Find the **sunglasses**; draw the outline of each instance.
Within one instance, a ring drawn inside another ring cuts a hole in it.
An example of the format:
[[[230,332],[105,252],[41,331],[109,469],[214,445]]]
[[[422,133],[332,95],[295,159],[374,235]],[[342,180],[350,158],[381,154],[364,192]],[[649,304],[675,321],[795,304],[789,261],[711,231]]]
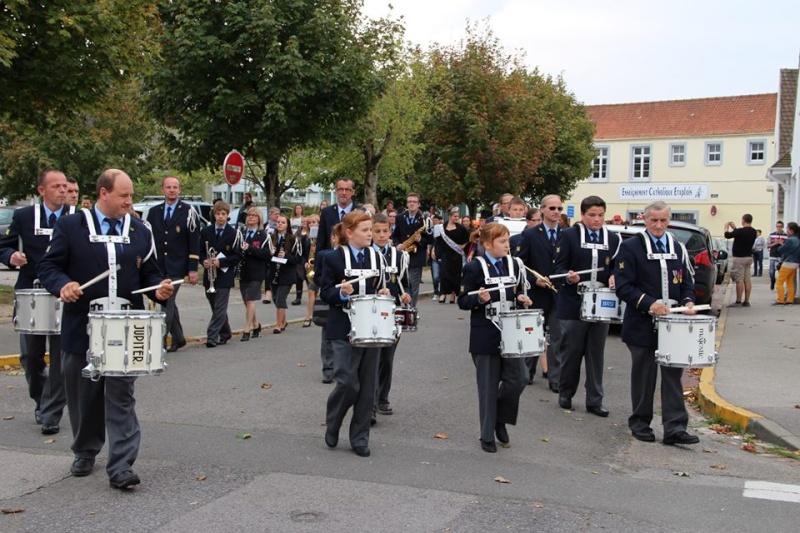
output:
[[[549,206],[546,208],[552,211],[563,211],[563,207],[559,206],[560,207],[553,206]]]

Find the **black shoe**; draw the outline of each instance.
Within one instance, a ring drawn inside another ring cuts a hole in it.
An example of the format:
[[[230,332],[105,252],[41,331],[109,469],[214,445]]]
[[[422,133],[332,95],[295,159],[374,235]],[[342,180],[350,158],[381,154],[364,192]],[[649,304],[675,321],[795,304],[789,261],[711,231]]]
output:
[[[640,441],[647,442],[655,442],[655,435],[651,429],[647,428],[647,429],[640,431],[632,431],[633,437]]]
[[[262,329],[262,325],[259,323],[257,327],[252,330],[251,334],[252,338],[258,338],[260,335]]]
[[[269,299],[263,299],[262,302],[264,304],[271,304],[271,300]]]
[[[217,347],[217,343],[213,341],[207,341],[206,343],[206,347],[209,348],[213,348]]]
[[[770,284],[770,289],[771,291],[775,289],[775,284],[776,283],[772,282]]]
[[[377,423],[377,417],[376,413],[373,412],[371,416],[370,422],[370,426],[375,426]]]
[[[121,472],[110,478],[110,486],[116,489],[127,489],[139,484],[140,484],[140,478],[132,471],[128,470],[128,471]]]
[[[326,429],[325,436],[325,441],[326,445],[330,448],[335,448],[338,443],[338,432],[334,433]]]
[[[38,407],[35,410],[34,415],[36,424],[41,425],[43,424],[43,419],[41,415],[41,413]]]
[[[665,445],[672,445],[679,444],[686,445],[695,444],[699,443],[699,437],[690,434],[685,431],[680,431],[676,433],[665,437],[664,436],[663,443]]]
[[[58,423],[51,423],[47,422],[49,423],[44,423],[41,429],[41,433],[44,435],[51,435],[59,433],[60,429]]]
[[[282,331],[283,330],[279,328],[275,328],[274,330],[273,328],[273,334],[280,334]]]
[[[560,395],[558,401],[559,405],[561,408],[571,410],[572,408],[572,403],[571,398],[568,397],[563,395]]]
[[[301,305],[302,301],[301,302],[301,298],[297,298],[291,302],[291,305],[296,306]]]
[[[504,423],[497,423],[495,429],[495,433],[497,440],[500,444],[500,446],[506,448],[510,447],[510,439],[506,428]]]
[[[602,406],[586,406],[586,411],[600,417],[609,417],[609,410]]]
[[[333,378],[331,377],[324,376],[322,379],[322,383],[327,384],[329,384],[333,382]]]
[[[362,447],[353,447],[353,450],[355,454],[361,457],[368,457],[372,454],[371,453],[368,447],[364,446]]]
[[[173,341],[170,346],[166,351],[169,353],[171,353],[175,352],[186,345],[187,344],[185,338],[183,341],[177,342]]]
[[[251,336],[250,332],[244,332],[241,337],[240,342],[246,342],[250,340]]]
[[[548,378],[548,372],[544,371],[542,373],[542,377],[546,379]]]
[[[548,385],[551,392],[557,393],[559,392],[559,388],[558,384],[551,382]]]
[[[83,477],[87,476],[91,474],[95,462],[94,458],[75,458],[72,465],[70,470],[72,475],[76,477]]]
[[[528,385],[533,385],[534,381],[534,374],[531,374],[528,381]]]
[[[224,345],[231,339],[230,335],[229,337],[220,337],[220,338],[217,344],[220,345]]]
[[[393,414],[393,410],[390,403],[386,403],[384,404],[380,404],[378,407],[378,413],[379,413],[383,415],[391,415]]]
[[[488,453],[496,453],[497,451],[496,443],[493,441],[486,442],[482,440],[481,441],[481,446],[482,450]]]

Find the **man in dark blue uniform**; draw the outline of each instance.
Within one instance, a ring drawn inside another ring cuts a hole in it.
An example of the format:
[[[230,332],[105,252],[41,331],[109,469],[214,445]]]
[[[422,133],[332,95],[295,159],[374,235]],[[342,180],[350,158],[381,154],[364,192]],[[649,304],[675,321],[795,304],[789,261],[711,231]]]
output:
[[[645,232],[623,242],[616,260],[614,273],[617,295],[627,304],[622,326],[622,341],[628,345],[632,357],[631,378],[632,413],[627,423],[635,439],[646,442],[655,442],[655,434],[650,426],[653,416],[653,404],[658,366],[655,359],[655,351],[658,346],[658,332],[654,329],[653,315],[663,316],[669,313],[669,299],[690,308],[694,305],[694,285],[685,249],[666,232],[670,219],[671,209],[664,201],[650,203],[644,210],[644,217],[647,228]],[[664,431],[663,444],[697,444],[699,437],[687,433],[688,415],[684,402],[681,380],[684,368],[661,366],[661,400]],[[697,314],[691,308],[684,314]]]
[[[38,175],[37,189],[42,198],[42,204],[20,208],[14,211],[11,224],[0,242],[0,261],[9,266],[20,268],[15,289],[32,289],[34,280],[38,278],[37,267],[48,245],[57,220],[70,211],[66,205],[68,183],[64,174],[57,170],[45,170]],[[61,369],[61,353],[60,334],[48,335],[37,335],[20,333],[20,362],[25,371],[30,396],[35,402],[35,418],[37,423],[42,424],[42,433],[48,435],[58,433],[66,399]],[[50,371],[46,372],[45,354],[48,340],[50,345]]]
[[[97,202],[91,210],[64,217],[57,223],[50,246],[39,265],[39,276],[44,287],[65,302],[62,323],[62,361],[73,440],[71,448],[75,456],[71,469],[73,476],[80,477],[91,474],[96,456],[103,447],[108,431],[109,449],[106,470],[113,488],[124,489],[139,484],[141,479],[131,469],[138,455],[141,433],[135,411],[134,384],[136,377],[100,377],[97,382],[81,376],[90,342],[87,330],[91,302],[105,298],[107,303],[118,298],[128,300],[132,309],[143,309],[143,298],[133,290],[163,283],[157,290],[147,294],[163,303],[172,295],[171,281],[162,275],[153,254],[154,245],[151,233],[141,221],[129,215],[132,203],[133,185],[128,175],[121,170],[109,169],[102,173],[97,182]],[[117,244],[90,241],[90,235],[124,237],[127,228],[129,242]],[[111,263],[119,265],[119,271],[83,290],[79,287],[110,268]]]
[[[410,306],[416,308],[423,269],[427,260],[427,246],[433,243],[432,232],[428,233],[425,229],[426,222],[420,210],[420,197],[417,193],[411,192],[407,195],[407,211],[397,217],[395,229],[392,236],[394,243],[398,250],[409,253],[410,259],[408,271],[409,283],[409,292],[412,297]],[[410,245],[402,245],[406,241],[416,233],[414,240]]]
[[[198,265],[200,242],[198,216],[191,206],[179,199],[180,193],[180,181],[174,177],[166,177],[162,182],[162,190],[166,201],[153,207],[148,211],[147,220],[151,227],[155,240],[159,266],[163,272],[174,281],[182,279],[188,275],[189,283],[195,285],[198,280]],[[171,343],[168,352],[175,352],[186,344],[185,338],[176,301],[179,285],[175,285],[173,294],[163,308],[166,314],[167,331],[171,336]]]
[[[336,181],[337,204],[325,207],[320,213],[320,222],[318,228],[316,253],[331,248],[330,239],[333,227],[337,224],[341,222],[344,217],[359,206],[352,199],[355,193],[354,182],[348,178]]]

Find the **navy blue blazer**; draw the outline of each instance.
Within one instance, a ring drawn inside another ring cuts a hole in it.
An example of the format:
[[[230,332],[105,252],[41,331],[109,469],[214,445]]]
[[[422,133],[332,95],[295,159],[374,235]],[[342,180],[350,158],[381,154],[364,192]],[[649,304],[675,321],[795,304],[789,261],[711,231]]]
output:
[[[409,224],[407,213],[397,214],[395,228],[392,235],[392,239],[395,246],[401,244],[405,241],[421,227],[425,224],[421,212],[418,211]],[[424,231],[421,234],[421,241],[417,243],[416,251],[410,255],[410,262],[409,266],[412,268],[425,266],[427,259],[427,246],[433,243],[433,236]]]
[[[661,299],[660,261],[647,259],[644,239],[650,236],[646,233],[641,233],[624,241],[620,248],[620,252],[616,259],[614,272],[617,296],[627,304],[622,326],[622,341],[628,344],[651,348],[657,348],[658,341],[653,319],[649,312],[650,306],[657,300]],[[682,304],[695,301],[694,283],[690,273],[685,267],[683,253],[676,240],[676,248],[677,259],[667,261],[669,288],[669,298],[677,301]]]
[[[52,294],[58,296],[65,285],[73,281],[83,284],[109,268],[106,243],[90,243],[87,222],[82,212],[62,217],[58,221],[48,250],[41,260],[38,270],[41,283]],[[142,294],[132,295],[132,291],[145,287],[159,284],[165,279],[152,252],[152,234],[142,221],[131,216],[129,233],[130,243],[117,245],[117,262],[121,267],[117,274],[117,295],[130,301],[133,309],[144,309]],[[64,353],[85,354],[89,347],[89,339],[87,333],[88,314],[92,300],[108,296],[108,280],[103,280],[87,288],[77,302],[64,304],[61,331],[61,346]],[[91,212],[97,235],[102,233],[93,208]],[[146,294],[152,299],[158,301],[155,297],[155,290]]]
[[[523,263],[544,276],[548,276],[554,273],[554,264],[557,247],[551,246],[545,224],[540,224],[534,227],[525,229],[520,235],[522,236],[516,249],[512,249],[512,254],[522,259]],[[542,309],[546,316],[556,304],[556,294],[551,289],[539,287],[534,276],[526,271],[531,288],[528,294],[533,302],[532,308]],[[557,234],[559,239],[562,231],[559,227]]]
[[[322,250],[331,249],[330,239],[333,227],[340,222],[340,208],[337,203],[323,209],[320,213],[320,220],[318,228],[317,246],[316,251],[318,252]],[[359,204],[353,202],[353,210],[359,208]]]
[[[334,286],[346,279],[356,279],[356,276],[344,276],[345,264],[344,253],[351,254],[351,266],[355,268],[356,260],[347,244],[324,254],[322,262],[322,269],[320,295],[321,299],[329,304],[329,312],[327,324],[325,330],[327,340],[347,340],[351,327],[349,317],[345,309],[347,302],[342,300],[340,296],[340,289]],[[366,293],[357,293],[359,284],[353,285],[356,290],[353,294],[376,294],[379,277],[374,277],[366,280]],[[376,265],[371,265],[369,252],[365,249],[364,269],[380,268],[380,260],[376,252]]]
[[[269,258],[268,244],[266,242],[268,235],[265,230],[258,229],[249,240],[247,237],[247,228],[242,233],[245,240],[248,244],[248,249],[241,252],[242,258],[239,267],[240,279],[242,282],[259,281],[264,281],[266,272],[265,266]]]
[[[480,302],[478,295],[468,295],[468,293],[477,290],[482,287],[489,288],[496,286],[495,284],[486,284],[483,270],[479,260],[475,258],[464,266],[462,273],[462,281],[463,291],[459,295],[457,301],[461,310],[470,310],[470,326],[469,349],[470,353],[488,355],[500,355],[501,334],[499,330],[490,319],[486,318],[486,307],[492,302],[500,301],[500,291],[490,291],[491,301],[484,303]],[[513,302],[512,309],[516,304],[515,288],[506,288],[506,300]],[[506,272],[510,272],[509,265],[509,258],[505,257],[505,264]],[[487,259],[489,272],[492,272],[492,261]]]
[[[165,203],[158,204],[150,209],[147,215],[147,220],[151,227],[155,239],[159,265],[161,269],[168,277],[184,278],[190,271],[197,272],[200,249],[200,237],[199,216],[194,231],[190,231],[188,225],[189,214],[192,209],[191,205],[179,200],[175,204],[169,221],[164,221],[165,211]]]
[[[556,257],[554,267],[554,274],[562,274],[571,271],[587,270],[591,268],[592,253],[590,249],[584,249],[580,247],[580,238],[581,226],[577,225],[563,230],[556,249]],[[577,291],[578,284],[568,284],[565,278],[559,278],[555,284],[559,287],[557,307],[557,315],[559,319],[580,320],[581,297]],[[603,271],[597,272],[597,280],[607,287],[609,283],[609,278],[613,273],[613,257],[617,250],[620,238],[616,232],[608,231],[608,250],[598,250],[598,267],[603,267]],[[591,274],[583,274],[579,276],[582,282],[591,280]],[[588,229],[585,233],[586,242],[590,242]],[[603,237],[602,228],[598,233],[601,242]]]
[[[43,256],[50,241],[50,237],[46,235],[35,235],[34,229],[34,209],[38,206],[27,206],[15,210],[12,216],[12,221],[5,234],[0,240],[0,261],[10,267],[10,260],[13,253],[19,250],[19,238],[22,237],[23,251],[27,259],[27,264],[20,267],[15,289],[28,289],[33,287],[33,281],[38,278],[37,267]],[[44,206],[39,205],[40,213],[40,223],[43,227],[47,227],[47,219]],[[69,206],[62,206],[61,211],[61,217],[69,213]]]
[[[204,227],[200,232],[201,250],[201,262],[206,259],[206,251],[212,247],[217,254],[223,253],[224,257],[220,261],[220,268],[217,269],[214,285],[216,289],[229,289],[233,287],[236,274],[236,267],[241,259],[241,250],[239,246],[234,247],[237,231],[233,227],[228,224],[225,225],[221,238],[217,239],[216,232],[216,224]],[[208,277],[208,270],[204,268],[204,274],[203,281],[204,287],[209,288],[210,284]],[[224,267],[228,267],[227,273],[222,271]]]

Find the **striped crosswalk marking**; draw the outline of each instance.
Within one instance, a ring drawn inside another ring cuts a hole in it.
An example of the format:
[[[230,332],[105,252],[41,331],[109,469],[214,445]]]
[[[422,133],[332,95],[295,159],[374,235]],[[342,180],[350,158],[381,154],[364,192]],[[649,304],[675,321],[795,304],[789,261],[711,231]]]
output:
[[[746,481],[743,493],[743,497],[800,503],[800,486],[759,481]]]

